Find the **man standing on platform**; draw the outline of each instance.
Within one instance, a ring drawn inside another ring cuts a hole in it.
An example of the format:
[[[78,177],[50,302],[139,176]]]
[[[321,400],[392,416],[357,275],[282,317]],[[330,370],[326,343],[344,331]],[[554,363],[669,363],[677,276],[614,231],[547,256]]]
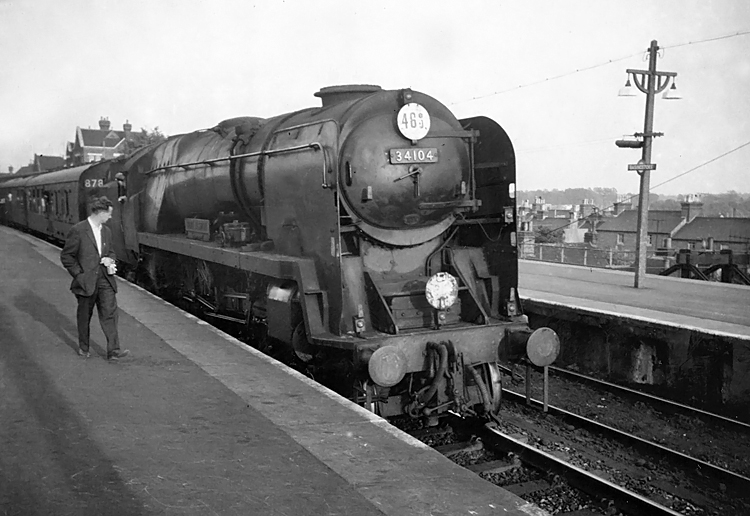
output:
[[[90,355],[90,322],[94,307],[97,307],[100,323],[107,340],[107,359],[116,360],[127,355],[129,351],[120,349],[117,326],[118,319],[116,295],[117,290],[115,253],[112,247],[112,237],[111,230],[103,224],[112,217],[113,204],[106,196],[93,199],[89,207],[90,213],[89,217],[73,226],[66,237],[66,242],[60,256],[61,262],[73,278],[70,288],[77,298],[78,355],[87,359]]]

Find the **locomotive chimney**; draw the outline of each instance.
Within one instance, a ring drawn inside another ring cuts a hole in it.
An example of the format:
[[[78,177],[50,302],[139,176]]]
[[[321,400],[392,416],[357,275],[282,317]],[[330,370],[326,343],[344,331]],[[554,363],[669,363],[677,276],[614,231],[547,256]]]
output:
[[[107,119],[109,118],[101,117],[99,121],[99,124],[100,130],[109,130],[110,128],[110,121]]]
[[[314,96],[321,98],[323,107],[327,107],[341,102],[354,100],[382,90],[381,86],[373,85],[340,85],[336,86],[324,87],[319,91],[314,94]]]

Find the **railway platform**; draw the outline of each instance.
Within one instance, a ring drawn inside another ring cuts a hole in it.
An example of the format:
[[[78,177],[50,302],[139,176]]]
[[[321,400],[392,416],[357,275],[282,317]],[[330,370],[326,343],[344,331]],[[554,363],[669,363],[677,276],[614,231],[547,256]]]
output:
[[[314,383],[307,378],[135,286],[119,279],[120,343],[132,353],[116,363],[105,359],[106,344],[95,314],[92,323],[92,356],[86,360],[76,354],[75,298],[69,291],[70,278],[59,263],[59,249],[0,225],[0,513],[4,515],[304,515],[540,515],[544,512],[464,469],[365,410]]]
[[[634,289],[634,273],[534,261],[520,260],[519,265],[519,292],[532,326],[551,326],[561,336],[562,348],[558,364],[597,374],[612,380],[644,385],[674,399],[714,410],[726,408],[728,413],[750,420],[750,292],[749,286],[647,275],[643,288]]]
[[[637,289],[633,287],[634,273],[551,263],[521,260],[519,264],[519,290],[524,298],[534,301],[564,304],[584,310],[615,313],[647,321],[657,322],[719,335],[723,335],[750,340],[750,287],[746,286],[669,277],[649,275],[644,280],[645,287]]]

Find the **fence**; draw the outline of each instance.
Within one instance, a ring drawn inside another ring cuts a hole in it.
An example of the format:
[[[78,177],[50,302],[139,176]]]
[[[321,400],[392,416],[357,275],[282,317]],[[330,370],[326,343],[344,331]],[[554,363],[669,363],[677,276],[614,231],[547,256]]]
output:
[[[662,249],[661,252],[648,251],[646,258],[646,271],[650,274],[659,274],[686,261],[689,265],[691,253],[696,255],[692,260],[695,269],[701,271],[705,277],[698,278],[713,281],[724,281],[742,284],[748,284],[746,277],[750,275],[750,254],[723,254],[726,252],[695,252],[683,251],[666,255]],[[602,249],[577,245],[527,243],[519,247],[519,256],[523,259],[591,267],[617,269],[633,271],[636,254],[635,250]],[[723,278],[724,272],[718,265],[732,263],[738,272],[734,274],[739,277],[732,280],[732,275],[728,275],[728,279]],[[681,277],[691,277],[695,274],[688,274]],[[679,276],[679,273],[670,273],[674,276]],[[684,253],[689,253],[686,258]]]
[[[602,268],[631,268],[635,260],[636,253],[633,249],[628,251],[611,249],[602,249],[587,247],[558,245],[554,244],[534,244],[523,246],[520,250],[520,257],[525,259]]]

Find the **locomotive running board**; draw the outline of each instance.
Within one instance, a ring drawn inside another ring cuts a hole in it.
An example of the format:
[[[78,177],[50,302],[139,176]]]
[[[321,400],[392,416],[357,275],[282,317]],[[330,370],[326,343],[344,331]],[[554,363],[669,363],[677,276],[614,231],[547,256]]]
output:
[[[327,293],[320,288],[313,259],[296,257],[257,251],[248,252],[230,248],[221,248],[216,243],[191,240],[180,234],[160,235],[140,231],[137,235],[140,245],[169,252],[250,272],[273,278],[295,281],[301,294],[300,298],[309,338],[330,335],[328,322],[328,304]]]

